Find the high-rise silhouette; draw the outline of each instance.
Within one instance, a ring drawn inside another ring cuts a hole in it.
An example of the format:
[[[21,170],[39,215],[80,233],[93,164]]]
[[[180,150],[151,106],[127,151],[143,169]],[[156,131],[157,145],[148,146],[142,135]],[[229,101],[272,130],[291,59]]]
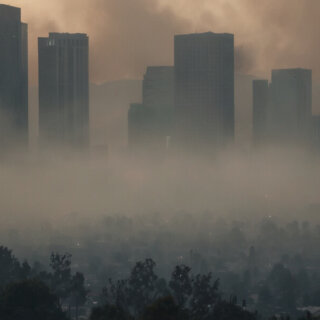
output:
[[[253,81],[253,137],[255,142],[261,145],[262,142],[273,143],[282,143],[295,145],[308,143],[313,125],[312,122],[312,71],[307,69],[296,68],[294,69],[280,69],[272,71],[272,77],[270,85],[267,80],[257,80]]]
[[[280,69],[272,71],[272,81],[270,85],[270,98],[271,102],[270,107],[269,125],[270,135],[279,141],[283,140],[297,142],[305,140],[307,138],[312,114],[312,71],[310,70],[297,68],[295,69]]]
[[[175,67],[175,113],[176,129],[173,143],[179,147],[194,151],[197,150],[208,151],[212,151],[233,141],[234,137],[234,36],[231,34],[219,34],[208,32],[209,33],[180,35],[175,36],[174,44],[175,46],[174,61]]]
[[[89,92],[88,57],[89,53],[88,38],[86,34],[50,33],[48,38],[39,38],[38,42],[39,48],[39,118],[40,140],[42,146],[60,145],[67,147],[83,147],[88,145],[89,141]]]
[[[148,66],[143,81],[142,103],[135,103],[131,104],[128,114],[128,143],[130,151],[136,154],[141,154],[158,157],[164,154],[165,150],[168,146],[169,137],[172,133],[174,106],[174,68],[171,66]]]
[[[170,66],[151,66],[153,67],[148,67],[143,79],[143,105],[151,111],[152,115],[151,122],[151,131],[147,133],[150,137],[153,151],[158,151],[163,153],[167,145],[167,139],[172,133],[174,109],[174,68]]]
[[[18,146],[27,147],[28,139],[28,29],[27,24],[21,22],[21,9],[19,8],[1,4],[0,7],[0,102],[0,148],[14,147]]]

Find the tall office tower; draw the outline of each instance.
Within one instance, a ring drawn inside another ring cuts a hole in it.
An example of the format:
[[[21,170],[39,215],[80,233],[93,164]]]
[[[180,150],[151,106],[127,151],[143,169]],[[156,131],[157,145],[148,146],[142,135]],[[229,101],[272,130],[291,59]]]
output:
[[[151,109],[146,107],[140,103],[132,103],[128,112],[128,146],[130,151],[135,153],[139,153],[147,151],[152,145],[152,138],[150,134],[151,129],[152,125],[152,118],[153,114]]]
[[[38,38],[39,62],[39,129],[40,139],[42,146],[59,146],[79,148],[88,146],[89,142],[89,92],[88,57],[89,53],[88,38],[86,34],[50,33],[48,38]]]
[[[269,98],[269,87],[268,80],[254,80],[253,83],[253,141],[256,146],[260,145],[266,141],[267,135],[267,117]]]
[[[210,32],[206,33],[198,34],[179,35],[175,36],[175,51],[174,55],[175,71],[175,112],[176,130],[174,140],[178,148],[183,148],[194,151],[199,150],[207,150],[209,152],[234,140],[234,36],[231,34],[217,34]]]
[[[174,68],[170,66],[159,66],[157,67],[148,67],[143,82],[143,105],[151,111],[152,115],[150,130],[152,131],[145,133],[151,136],[152,142],[153,150],[164,151],[167,146],[168,137],[171,136],[172,132],[174,109]]]
[[[1,4],[0,7],[0,96],[0,148],[7,148],[20,146],[26,149],[28,142],[28,29],[27,24],[21,22],[21,9],[19,8]]]
[[[272,82],[270,86],[270,97],[271,101],[270,108],[270,115],[268,120],[268,124],[271,137],[276,140],[296,143],[305,141],[308,137],[311,123],[312,109],[312,71],[305,69],[281,69],[272,71]]]

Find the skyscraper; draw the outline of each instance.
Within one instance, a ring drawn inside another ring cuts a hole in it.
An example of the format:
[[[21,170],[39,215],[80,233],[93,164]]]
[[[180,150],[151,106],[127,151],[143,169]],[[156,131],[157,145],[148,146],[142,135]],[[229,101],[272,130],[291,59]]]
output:
[[[152,115],[150,130],[152,131],[145,133],[151,136],[153,149],[162,152],[166,149],[167,137],[171,136],[173,124],[174,106],[174,68],[170,66],[151,66],[153,67],[148,67],[143,79],[143,105],[151,111]]]
[[[280,69],[272,71],[272,77],[270,85],[267,80],[257,80],[253,81],[253,135],[255,143],[267,142],[272,144],[277,143],[294,144],[309,143],[313,128],[312,107],[312,70],[297,68],[295,69]]]
[[[267,118],[269,99],[269,85],[268,80],[254,80],[253,83],[253,139],[255,145],[259,145],[266,141],[267,135]]]
[[[0,148],[14,147],[19,146],[27,147],[28,139],[28,29],[27,24],[21,22],[21,9],[19,8],[1,4],[0,9],[0,100]]]
[[[197,34],[177,35],[174,40],[175,46],[174,60],[175,68],[175,112],[176,130],[173,144],[174,143],[179,147],[194,151],[199,149],[211,151],[228,143],[233,141],[234,137],[234,36],[231,34],[218,34],[209,32],[207,33]]]
[[[298,69],[281,69],[272,71],[272,81],[270,85],[270,98],[268,126],[271,137],[279,141],[283,140],[288,141],[290,140],[295,143],[304,140],[308,137],[311,123],[312,109],[312,71],[310,70],[296,68]]]
[[[168,146],[169,137],[172,133],[174,110],[174,68],[171,66],[151,66],[147,68],[143,81],[142,103],[132,103],[128,112],[128,142],[129,148],[132,153],[149,156],[154,156],[158,158],[165,154],[165,150]]]
[[[68,147],[83,147],[88,145],[89,141],[89,68],[88,60],[89,52],[88,38],[86,34],[50,33],[48,38],[38,38],[39,54],[39,121],[40,139],[42,146],[58,145]]]

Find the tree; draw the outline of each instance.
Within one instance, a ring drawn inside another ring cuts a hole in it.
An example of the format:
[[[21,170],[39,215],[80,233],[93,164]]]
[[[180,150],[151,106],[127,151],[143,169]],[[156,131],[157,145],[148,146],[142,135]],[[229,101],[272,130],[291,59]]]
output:
[[[90,320],[133,320],[130,315],[121,308],[122,307],[107,304],[103,307],[99,307],[93,308],[92,312],[91,313]]]
[[[67,319],[60,307],[58,301],[58,297],[51,293],[48,287],[43,283],[37,280],[25,280],[25,281],[9,284],[4,290],[0,296],[0,320],[62,320]]]
[[[22,280],[26,280],[31,277],[32,272],[32,268],[31,267],[27,261],[24,261],[20,267],[19,274],[20,274],[19,278]]]
[[[197,320],[201,319],[205,319],[210,313],[214,305],[220,296],[218,292],[219,284],[219,280],[212,281],[212,274],[210,273],[206,275],[198,275],[193,279],[193,283],[192,296],[190,304],[190,309],[191,313]]]
[[[51,287],[53,291],[59,298],[60,304],[66,299],[68,298],[71,288],[71,255],[67,253],[63,255],[56,253],[52,253],[50,259],[50,266],[53,271],[51,275]]]
[[[21,279],[21,273],[20,264],[19,262],[12,253],[12,251],[5,247],[1,246],[0,247],[0,288],[11,282],[16,281]]]
[[[221,300],[215,304],[212,313],[208,319],[221,320],[255,320],[257,319],[257,315],[248,311],[244,310],[239,306],[238,306],[233,302],[231,301],[229,302]]]
[[[142,262],[138,262],[132,270],[129,278],[115,282],[110,279],[108,285],[104,288],[103,293],[104,303],[107,305],[113,305],[133,316],[141,316],[146,306],[150,306],[158,299],[167,296],[170,292],[167,287],[165,280],[158,278],[154,271],[155,264],[150,258]],[[186,266],[177,266],[173,271],[169,285],[172,295],[170,299],[174,300],[181,311],[189,313],[198,320],[203,319],[211,312],[215,303],[220,296],[218,292],[219,280],[212,281],[212,274],[191,276],[190,273],[191,269]],[[158,303],[165,303],[159,299]],[[165,300],[167,304],[171,301]]]
[[[174,297],[169,296],[168,297],[164,297],[157,300],[151,305],[145,308],[145,309],[141,318],[141,320],[187,320],[188,318],[187,314],[176,304],[173,298]]]
[[[108,280],[108,284],[107,286],[103,288],[101,300],[102,303],[110,306],[114,306],[118,308],[119,309],[124,310],[130,313],[129,296],[128,280],[127,279],[121,280],[119,280],[115,282],[111,279]]]
[[[148,305],[154,301],[155,295],[156,282],[158,278],[154,271],[155,266],[155,262],[151,259],[147,259],[143,262],[138,262],[134,267],[131,272],[130,276],[128,280],[130,294],[130,298],[131,302],[138,312],[140,312],[143,310],[144,306]]]
[[[85,304],[88,291],[85,288],[85,280],[83,274],[78,272],[72,276],[71,267],[71,255],[67,253],[63,255],[56,253],[52,253],[50,259],[50,266],[53,271],[52,274],[41,273],[44,278],[47,277],[50,279],[51,287],[53,291],[59,298],[60,304],[64,303],[69,305],[69,314],[71,314],[71,306],[75,308],[75,315],[77,320],[79,307]]]
[[[190,297],[192,293],[192,279],[190,274],[191,268],[187,266],[183,265],[178,265],[180,266],[176,266],[171,276],[171,279],[169,283],[169,288],[171,289],[173,296],[180,307],[186,306],[187,302]]]
[[[141,315],[145,307],[146,306],[151,304],[159,297],[169,293],[168,292],[166,282],[164,279],[159,279],[154,270],[156,263],[151,259],[146,259],[145,261],[136,263],[132,270],[128,279],[119,280],[115,282],[109,279],[108,284],[103,290],[102,299],[103,303],[109,305],[113,305],[133,316]]]
[[[70,287],[70,296],[69,301],[71,305],[75,307],[76,313],[76,319],[78,319],[78,309],[79,307],[84,305],[85,304],[88,291],[85,288],[84,282],[85,280],[83,274],[82,274],[78,272],[76,274],[72,276]]]

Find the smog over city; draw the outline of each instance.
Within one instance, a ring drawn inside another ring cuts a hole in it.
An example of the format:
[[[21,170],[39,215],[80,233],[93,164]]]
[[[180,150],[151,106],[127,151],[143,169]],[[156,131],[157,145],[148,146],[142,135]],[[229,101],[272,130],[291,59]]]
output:
[[[0,320],[197,320],[320,319],[320,41],[318,37],[320,2],[316,0],[8,0],[0,5]]]

